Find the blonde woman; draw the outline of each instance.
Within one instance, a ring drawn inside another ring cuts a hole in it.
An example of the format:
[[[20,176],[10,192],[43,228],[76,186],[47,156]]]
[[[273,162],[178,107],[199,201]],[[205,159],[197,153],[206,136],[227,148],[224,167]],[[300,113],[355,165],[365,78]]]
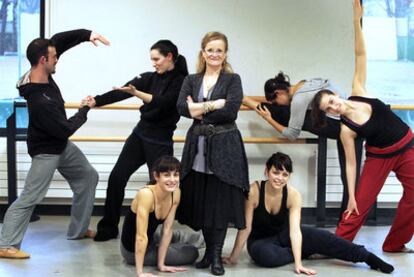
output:
[[[243,96],[241,81],[239,75],[233,73],[230,65],[227,61],[228,45],[227,37],[223,34],[218,32],[209,32],[202,39],[198,62],[197,73],[186,77],[183,84],[177,103],[178,110],[181,115],[193,119],[193,123],[188,131],[182,157],[182,171],[181,180],[182,200],[178,212],[178,221],[197,230],[202,230],[206,245],[206,250],[203,259],[196,264],[196,268],[206,268],[211,266],[211,273],[215,275],[224,275],[224,270],[221,258],[222,249],[229,222],[236,228],[241,229],[245,227],[244,216],[244,196],[249,190],[247,161],[241,135],[235,123]]]

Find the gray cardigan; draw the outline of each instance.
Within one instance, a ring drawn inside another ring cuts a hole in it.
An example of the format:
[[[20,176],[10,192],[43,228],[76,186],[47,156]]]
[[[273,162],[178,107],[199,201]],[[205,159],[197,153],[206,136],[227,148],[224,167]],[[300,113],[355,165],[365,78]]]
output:
[[[216,134],[207,138],[208,142],[208,152],[206,157],[206,161],[210,169],[221,181],[237,187],[248,193],[249,188],[248,167],[244,146],[241,135],[238,129],[227,132]],[[243,94],[240,75],[232,73],[221,73],[211,94],[211,100],[226,99],[226,103],[224,108],[206,114],[201,121],[196,119],[188,130],[182,156],[181,177],[183,180],[191,170],[197,150],[198,136],[193,133],[194,126],[201,124],[221,125],[235,123],[242,102]],[[183,83],[177,103],[178,112],[183,116],[191,118],[188,108],[187,100],[187,96],[191,95],[194,101],[198,103],[198,94],[202,84],[203,74],[193,74],[187,76]]]

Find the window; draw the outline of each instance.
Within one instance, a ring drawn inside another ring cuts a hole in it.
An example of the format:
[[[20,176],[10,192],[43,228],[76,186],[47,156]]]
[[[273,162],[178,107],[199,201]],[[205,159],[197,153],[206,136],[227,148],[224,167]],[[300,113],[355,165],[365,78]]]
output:
[[[40,0],[0,0],[0,88],[0,99],[7,98],[17,97],[18,93],[14,86],[21,75],[31,67],[26,58],[25,53],[27,46],[34,38],[39,37],[40,13]]]
[[[381,99],[390,104],[407,104],[414,105],[414,0],[363,0],[364,10],[363,27],[366,41],[368,65],[367,82],[367,89],[369,93]],[[413,128],[414,126],[414,111],[395,111],[399,116]]]

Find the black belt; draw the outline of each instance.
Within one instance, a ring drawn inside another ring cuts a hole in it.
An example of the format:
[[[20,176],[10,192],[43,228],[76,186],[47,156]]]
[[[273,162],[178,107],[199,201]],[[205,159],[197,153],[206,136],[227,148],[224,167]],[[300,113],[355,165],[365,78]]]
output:
[[[215,135],[237,130],[237,127],[235,123],[232,123],[228,124],[215,125],[209,124],[199,124],[194,126],[193,130],[193,134],[197,136],[204,136],[206,137],[204,145],[204,149],[203,153],[205,157],[207,157],[209,152],[210,152],[210,139]]]
[[[193,130],[193,134],[197,135],[198,136],[204,136],[209,137],[214,135],[232,131],[237,130],[237,127],[235,123],[232,123],[228,124],[219,125],[205,124],[199,124],[194,126]]]

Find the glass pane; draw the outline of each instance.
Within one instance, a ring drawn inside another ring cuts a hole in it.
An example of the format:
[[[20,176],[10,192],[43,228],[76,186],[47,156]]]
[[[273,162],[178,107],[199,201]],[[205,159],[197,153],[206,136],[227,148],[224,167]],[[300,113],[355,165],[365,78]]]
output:
[[[14,88],[18,79],[25,71],[29,70],[30,66],[26,58],[25,54],[27,46],[34,38],[39,37],[40,7],[40,0],[0,0],[0,88],[0,99],[5,98],[18,97],[18,91]]]
[[[410,0],[363,0],[364,10],[363,27],[366,41],[368,65],[367,80],[367,89],[370,94],[381,99],[390,104],[407,104],[414,105],[414,1]],[[413,128],[414,111],[396,111],[397,114]]]

